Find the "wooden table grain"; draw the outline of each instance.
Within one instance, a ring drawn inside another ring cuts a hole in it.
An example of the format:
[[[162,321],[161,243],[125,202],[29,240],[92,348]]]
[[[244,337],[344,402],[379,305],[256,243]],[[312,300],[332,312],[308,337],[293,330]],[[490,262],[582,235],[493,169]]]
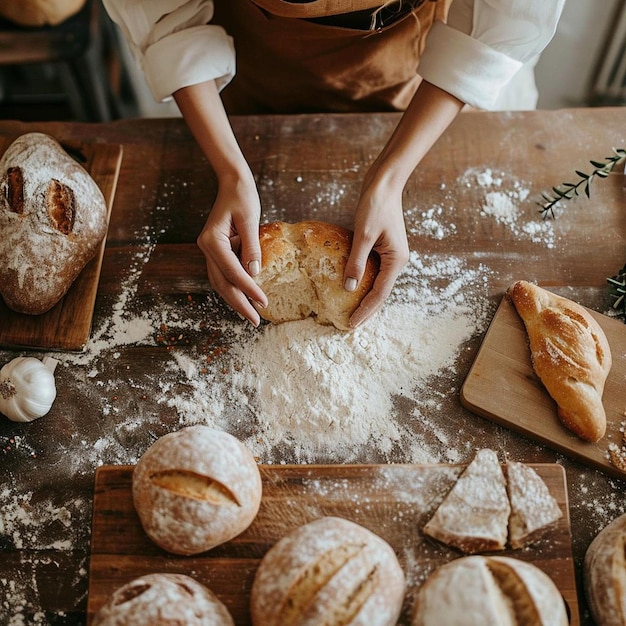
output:
[[[603,313],[610,308],[606,277],[613,275],[626,263],[626,191],[622,171],[593,183],[591,199],[579,198],[562,210],[552,224],[554,240],[546,245],[496,219],[485,219],[480,213],[487,188],[468,182],[468,172],[503,177],[502,193],[517,181],[519,209],[534,215],[540,193],[574,177],[575,170],[589,170],[589,159],[600,160],[626,144],[626,108],[602,108],[503,113],[463,112],[415,171],[404,192],[410,248],[435,258],[455,253],[468,268],[489,267],[489,280],[481,287],[494,314],[506,288],[518,278],[536,281]],[[159,404],[159,381],[153,374],[180,337],[164,335],[145,345],[120,344],[96,370],[77,354],[57,369],[58,397],[49,415],[28,425],[0,418],[0,557],[0,623],[85,624],[87,600],[90,520],[96,464],[132,464],[154,439],[180,425],[175,406]],[[217,193],[216,179],[181,119],[149,119],[120,121],[106,124],[0,122],[0,135],[12,137],[30,131],[46,132],[67,144],[88,142],[123,145],[123,155],[94,314],[94,330],[123,315],[119,305],[128,275],[133,275],[133,302],[138,314],[166,300],[190,306],[206,297],[209,288],[204,260],[195,242]],[[342,115],[254,116],[232,118],[233,128],[256,177],[266,220],[322,219],[349,227],[363,176],[399,120],[397,114],[350,114]],[[483,334],[477,334],[459,356],[449,381],[456,399],[433,408],[428,418],[449,433],[472,433],[459,462],[469,461],[477,447],[492,447],[504,458],[535,463],[561,463],[566,471],[582,625],[591,625],[582,591],[581,567],[586,547],[604,524],[626,511],[623,483],[462,408],[457,395],[480,347]],[[453,236],[439,236],[424,228],[411,228],[434,207],[445,207],[438,221],[453,231]],[[364,449],[356,463],[380,463],[375,450]],[[150,426],[128,430],[129,415],[145,417]],[[208,342],[201,329],[180,339],[199,344]],[[100,449],[110,432],[115,432],[119,447]],[[213,306],[208,313],[236,319],[225,307]],[[3,349],[0,364],[25,353]],[[406,453],[398,449],[388,461],[407,463]],[[294,462],[287,449],[283,462]]]

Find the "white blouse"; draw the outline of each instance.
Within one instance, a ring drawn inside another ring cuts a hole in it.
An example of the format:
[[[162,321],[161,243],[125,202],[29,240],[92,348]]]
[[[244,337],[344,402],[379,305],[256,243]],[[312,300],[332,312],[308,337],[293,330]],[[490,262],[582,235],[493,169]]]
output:
[[[453,0],[446,25],[436,21],[428,35],[425,49],[419,64],[418,73],[426,80],[452,94],[464,102],[478,108],[489,109],[493,107],[501,91],[524,64],[538,56],[553,37],[565,0]],[[221,90],[232,79],[236,71],[235,50],[232,38],[220,27],[210,23],[213,16],[213,0],[102,0],[111,19],[118,24],[143,69],[148,84],[158,102],[169,98],[177,89],[213,79]]]

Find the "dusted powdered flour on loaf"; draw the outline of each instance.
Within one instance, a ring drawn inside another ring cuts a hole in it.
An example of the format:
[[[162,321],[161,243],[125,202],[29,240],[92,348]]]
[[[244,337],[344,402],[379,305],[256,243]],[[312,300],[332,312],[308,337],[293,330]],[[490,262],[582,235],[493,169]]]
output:
[[[471,462],[465,469],[423,529],[424,533],[448,545],[453,546],[466,553],[505,549],[507,540],[510,505],[506,489],[506,481],[496,453],[492,450],[484,449],[479,451]]]
[[[506,465],[507,488],[511,509],[511,514],[509,520],[509,544],[513,549],[521,548],[537,540],[563,516],[561,509],[545,483],[534,469],[523,463],[510,461]]]
[[[234,622],[225,605],[206,587],[190,576],[175,574],[157,573],[139,577],[117,589],[95,615],[92,626],[234,626]]]
[[[606,429],[606,415],[602,400],[605,383],[612,365],[610,348],[604,332],[598,323],[585,308],[572,301],[552,293],[526,281],[517,281],[507,292],[526,328],[530,344],[531,360],[533,368],[557,406],[558,417],[565,426],[584,440],[596,442],[604,436]]]
[[[565,605],[560,592],[550,577],[533,564],[508,557],[467,556],[457,559],[440,567],[431,574],[418,593],[413,611],[411,626],[517,626],[521,624],[537,626],[566,626],[569,622]]]
[[[64,151],[60,144],[50,136],[40,133],[28,133],[17,138],[8,148],[0,161],[0,293],[9,307],[17,312],[29,314],[41,314],[53,307],[65,294],[86,264],[96,253],[106,233],[107,225],[107,206],[102,193],[90,175]]]
[[[253,456],[238,439],[226,432],[199,425],[185,428],[161,437],[141,456],[133,472],[132,491],[134,505],[146,533],[159,547],[176,554],[191,555],[206,551],[237,536],[251,524],[259,509],[262,491],[260,472]]]
[[[251,593],[251,615],[254,626],[335,626],[346,624],[353,626],[392,626],[396,624],[401,611],[405,592],[404,574],[393,550],[383,539],[356,523],[338,517],[323,517],[300,527],[281,539],[266,553],[257,570]]]
[[[265,293],[269,303],[266,308],[257,307],[258,312],[264,319],[277,323],[313,317],[319,324],[332,325],[341,330],[350,330],[349,318],[370,290],[378,271],[377,257],[373,254],[369,256],[364,274],[355,291],[349,292],[343,287],[345,266],[349,256],[352,240],[352,231],[335,225],[321,222],[308,221],[294,224],[275,222],[260,226],[260,244],[262,255],[261,271],[255,280]]]
[[[626,622],[626,515],[621,515],[613,520],[598,533],[589,546],[586,552],[584,562],[584,589],[592,616],[598,626],[624,626]]]

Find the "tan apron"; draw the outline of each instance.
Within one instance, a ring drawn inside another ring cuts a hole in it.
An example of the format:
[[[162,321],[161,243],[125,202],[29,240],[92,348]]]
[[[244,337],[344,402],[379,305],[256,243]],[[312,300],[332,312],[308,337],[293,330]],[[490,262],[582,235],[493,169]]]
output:
[[[233,81],[221,92],[227,112],[232,114],[379,111],[405,110],[421,80],[416,71],[419,58],[424,48],[425,36],[435,20],[444,20],[451,0],[424,0],[387,26],[366,30],[328,25],[318,18],[365,10],[373,12],[385,2],[381,0],[314,0],[302,4],[282,0],[214,0],[215,14],[212,23],[221,24],[234,39],[237,56],[237,73]]]

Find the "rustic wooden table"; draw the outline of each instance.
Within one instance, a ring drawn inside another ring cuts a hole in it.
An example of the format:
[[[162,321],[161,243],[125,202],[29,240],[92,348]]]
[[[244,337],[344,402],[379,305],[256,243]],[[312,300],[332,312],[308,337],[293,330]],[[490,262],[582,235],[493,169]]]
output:
[[[48,415],[28,425],[0,419],[1,498],[0,525],[0,624],[84,624],[86,619],[93,484],[96,466],[133,464],[156,437],[203,418],[193,411],[209,389],[197,381],[218,376],[225,366],[222,357],[234,343],[243,344],[255,335],[210,293],[204,261],[194,242],[216,194],[215,178],[181,119],[124,121],[100,125],[0,121],[0,136],[11,137],[37,129],[68,144],[95,143],[123,144],[123,156],[102,268],[90,342],[82,353],[57,353],[57,399]],[[591,199],[579,198],[560,209],[555,220],[542,222],[536,203],[543,191],[575,177],[574,170],[589,170],[589,159],[601,160],[626,143],[626,109],[611,108],[511,113],[463,113],[413,174],[405,191],[406,223],[411,249],[418,254],[400,288],[416,283],[450,286],[431,292],[454,302],[479,303],[480,314],[444,372],[434,372],[430,385],[437,399],[423,403],[413,415],[409,406],[402,422],[410,439],[385,449],[373,439],[349,455],[340,451],[304,456],[289,444],[255,449],[262,463],[333,462],[467,462],[479,447],[492,447],[502,458],[537,463],[561,463],[567,472],[574,558],[579,577],[585,550],[597,531],[626,510],[624,483],[467,411],[459,404],[459,391],[479,349],[488,323],[509,284],[520,278],[536,281],[603,313],[611,308],[605,278],[617,273],[626,260],[626,191],[622,171],[593,183]],[[249,117],[234,118],[233,126],[257,179],[265,221],[319,219],[349,226],[363,175],[399,119],[395,114]],[[248,441],[270,437],[268,430],[244,413],[220,425]],[[28,351],[7,347],[0,350],[0,364]],[[591,624],[580,588],[581,624]],[[397,404],[402,413],[406,397]]]

